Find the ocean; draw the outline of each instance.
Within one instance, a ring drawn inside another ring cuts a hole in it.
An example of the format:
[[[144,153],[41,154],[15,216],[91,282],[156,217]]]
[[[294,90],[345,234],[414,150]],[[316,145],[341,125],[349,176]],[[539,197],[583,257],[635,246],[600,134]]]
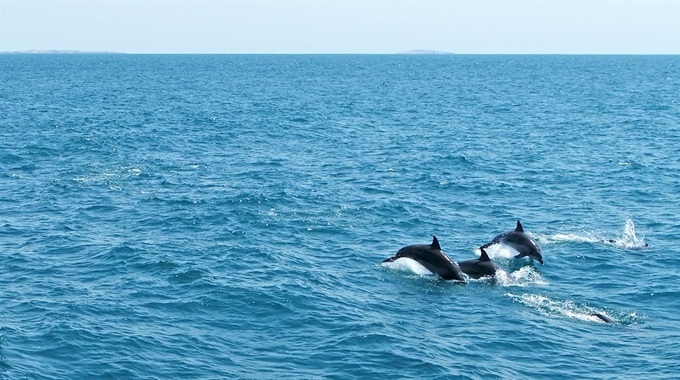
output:
[[[460,55],[136,55],[114,54],[1,54],[0,71],[0,378],[18,379],[680,379],[680,111],[680,56]],[[511,273],[504,281],[470,280],[464,285],[443,281],[410,259],[381,263],[407,244],[429,244],[436,235],[444,251],[455,261],[477,258],[481,246],[519,221],[541,247],[545,264],[513,257],[514,251],[500,244],[488,248],[493,261]],[[612,318],[614,325],[592,316],[595,312]]]

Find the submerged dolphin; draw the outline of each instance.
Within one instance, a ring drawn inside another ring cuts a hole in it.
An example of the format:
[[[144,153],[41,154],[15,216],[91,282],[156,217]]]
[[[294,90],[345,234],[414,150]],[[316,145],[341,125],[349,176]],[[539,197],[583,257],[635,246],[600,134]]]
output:
[[[529,235],[525,234],[522,225],[518,219],[516,229],[505,232],[497,236],[489,243],[483,245],[479,248],[486,248],[494,244],[501,243],[506,244],[520,253],[514,257],[516,258],[529,257],[538,261],[543,265],[543,260],[540,247],[537,244]]]
[[[477,259],[469,260],[458,262],[461,271],[473,279],[477,279],[486,276],[494,277],[497,272],[503,272],[507,275],[507,271],[501,267],[493,263],[490,259],[486,251],[482,247],[481,252],[481,256]]]
[[[604,239],[603,241],[606,243],[610,243],[614,244],[618,242],[617,241],[613,239]],[[649,244],[645,242],[644,244],[645,245],[639,248],[645,248],[649,247]]]
[[[392,262],[399,258],[409,258],[416,261],[431,272],[438,274],[443,280],[452,280],[465,283],[465,280],[458,264],[449,258],[442,250],[436,236],[433,236],[433,242],[429,245],[412,245],[404,247],[398,251],[396,255],[383,261],[384,262]]]
[[[616,324],[616,321],[615,321],[611,318],[603,314],[599,313],[595,313],[591,314],[591,315],[598,318],[604,322],[614,324]]]

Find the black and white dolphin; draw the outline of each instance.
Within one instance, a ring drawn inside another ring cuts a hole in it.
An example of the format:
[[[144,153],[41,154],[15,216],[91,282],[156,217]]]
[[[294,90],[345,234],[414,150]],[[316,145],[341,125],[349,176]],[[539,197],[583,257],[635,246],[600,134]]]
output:
[[[516,250],[518,253],[515,258],[529,257],[538,261],[543,265],[543,260],[540,247],[538,245],[530,236],[525,233],[519,220],[518,219],[516,228],[513,230],[505,232],[497,236],[490,242],[480,247],[481,249],[486,248],[494,244],[501,243],[506,245]]]
[[[487,253],[482,247],[480,258],[476,259],[457,262],[462,272],[474,279],[478,279],[485,276],[494,277],[499,272],[505,273],[507,279],[510,277],[506,270],[492,262]]]
[[[384,262],[391,262],[401,258],[408,258],[416,261],[431,272],[436,274],[445,280],[452,280],[464,283],[465,279],[459,265],[448,257],[442,250],[436,236],[433,236],[433,242],[429,245],[411,245],[404,247],[398,251],[396,255],[383,261]]]

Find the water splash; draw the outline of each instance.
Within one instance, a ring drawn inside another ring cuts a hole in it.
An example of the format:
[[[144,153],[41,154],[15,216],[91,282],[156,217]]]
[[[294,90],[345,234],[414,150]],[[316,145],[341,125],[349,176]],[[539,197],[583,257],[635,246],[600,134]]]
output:
[[[630,219],[626,219],[623,232],[621,236],[616,239],[610,240],[606,240],[610,243],[620,248],[631,249],[639,249],[647,247],[648,245],[644,240],[644,235],[638,237],[636,233],[634,222]]]
[[[603,242],[604,239],[596,236],[591,233],[585,232],[581,234],[557,233],[552,235],[540,235],[536,236],[537,242],[541,245],[546,245],[560,243],[565,242],[588,243],[594,243]]]
[[[606,237],[606,233],[601,233],[589,231],[583,231],[579,233],[559,233],[548,235],[538,235],[534,237],[540,245],[546,245],[564,243],[589,243],[594,244],[601,243],[614,245],[619,248],[630,249],[640,249],[648,246],[644,239],[644,235],[638,236],[636,232],[634,223],[632,219],[628,218],[625,222],[623,232],[617,237],[613,239]]]
[[[600,314],[614,321],[614,323],[628,325],[637,323],[645,319],[634,313],[627,313],[599,308],[593,307],[585,303],[579,303],[568,300],[556,300],[546,296],[535,294],[520,294],[506,293],[505,295],[515,301],[538,311],[542,315],[553,318],[562,318],[573,319],[586,322],[601,323],[606,324],[606,322],[594,314]]]
[[[501,283],[501,285],[506,286],[517,286],[524,287],[532,285],[548,285],[548,282],[546,282],[538,271],[534,267],[528,266],[524,266],[517,270],[510,273],[511,281],[506,283]]]

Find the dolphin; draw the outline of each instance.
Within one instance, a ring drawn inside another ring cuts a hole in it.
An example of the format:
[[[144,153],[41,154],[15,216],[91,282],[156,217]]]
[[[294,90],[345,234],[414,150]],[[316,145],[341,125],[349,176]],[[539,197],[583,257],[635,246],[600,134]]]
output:
[[[617,243],[617,241],[613,239],[604,239],[603,241],[606,243],[613,243],[611,244]],[[649,247],[649,244],[645,242],[643,247],[645,248]]]
[[[462,272],[466,274],[473,279],[477,279],[486,276],[494,277],[497,272],[503,272],[507,275],[507,271],[501,267],[493,263],[490,259],[486,251],[482,247],[481,252],[481,256],[477,259],[462,261],[458,263],[459,266]]]
[[[448,257],[442,250],[436,236],[433,236],[433,242],[429,245],[411,245],[401,248],[394,257],[388,258],[382,262],[391,262],[401,258],[408,258],[414,260],[423,266],[431,272],[438,274],[443,280],[453,280],[459,282],[465,283],[465,279],[459,265]]]
[[[604,322],[607,323],[616,324],[616,322],[611,318],[603,314],[599,313],[594,313],[590,315],[598,318]]]
[[[479,248],[486,248],[494,244],[502,243],[516,250],[519,254],[514,257],[517,258],[528,257],[535,259],[543,265],[543,260],[540,247],[537,244],[529,235],[525,234],[522,225],[518,219],[516,228],[513,230],[505,232],[497,236],[489,243],[483,245]]]

